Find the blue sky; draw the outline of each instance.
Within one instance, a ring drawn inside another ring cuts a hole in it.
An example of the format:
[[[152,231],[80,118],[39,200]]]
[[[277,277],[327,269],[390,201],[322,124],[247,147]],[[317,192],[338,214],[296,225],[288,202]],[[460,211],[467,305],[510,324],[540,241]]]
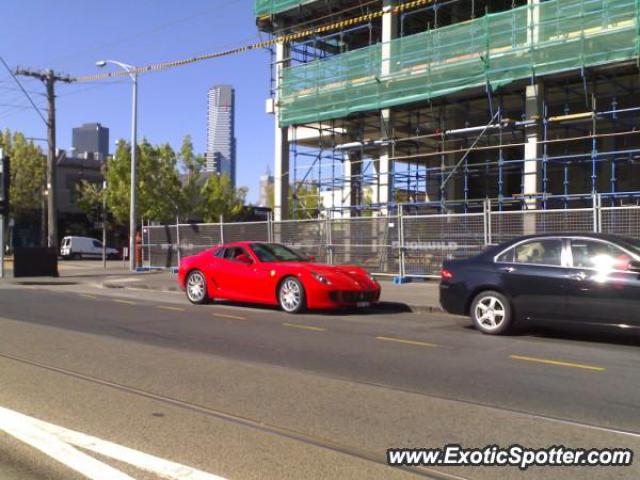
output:
[[[105,1],[73,0],[4,0],[0,20],[0,54],[11,67],[52,68],[63,73],[80,75],[97,72],[95,61],[105,58],[141,65],[192,56],[255,42],[260,38],[255,26],[252,0],[193,0],[178,2],[166,0],[113,0]],[[250,189],[249,200],[256,201],[259,177],[273,161],[273,117],[264,113],[265,101],[269,94],[269,57],[267,51],[254,51],[231,57],[203,62],[163,72],[146,74],[139,79],[139,134],[154,143],[168,142],[177,149],[186,133],[191,135],[197,151],[204,152],[206,140],[206,121],[207,89],[214,84],[229,83],[236,88],[236,125],[238,173],[237,183]],[[71,129],[83,123],[97,121],[110,128],[111,144],[130,135],[131,85],[124,79],[80,84],[58,84],[57,119],[57,147],[68,149],[71,145]],[[0,129],[20,130],[30,137],[46,138],[45,126],[12,81],[0,65]],[[46,106],[42,85],[36,80],[23,79],[24,84],[40,107]]]

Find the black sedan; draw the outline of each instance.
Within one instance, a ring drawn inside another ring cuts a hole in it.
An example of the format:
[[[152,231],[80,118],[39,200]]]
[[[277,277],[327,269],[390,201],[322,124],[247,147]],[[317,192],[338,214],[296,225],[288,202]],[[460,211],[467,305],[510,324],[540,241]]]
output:
[[[469,315],[477,329],[486,334],[505,334],[517,320],[534,320],[613,325],[623,328],[640,328],[640,241],[623,237],[595,234],[568,234],[564,235],[538,235],[517,238],[498,246],[493,246],[476,256],[468,259],[444,261],[441,273],[440,302],[447,313]]]

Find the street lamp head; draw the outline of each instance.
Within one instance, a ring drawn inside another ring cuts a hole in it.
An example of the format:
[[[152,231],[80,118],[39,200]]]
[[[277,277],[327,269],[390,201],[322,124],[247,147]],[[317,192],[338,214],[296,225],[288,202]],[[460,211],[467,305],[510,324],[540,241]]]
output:
[[[107,62],[105,60],[101,60],[96,62],[96,66],[101,68],[102,67],[106,66]]]

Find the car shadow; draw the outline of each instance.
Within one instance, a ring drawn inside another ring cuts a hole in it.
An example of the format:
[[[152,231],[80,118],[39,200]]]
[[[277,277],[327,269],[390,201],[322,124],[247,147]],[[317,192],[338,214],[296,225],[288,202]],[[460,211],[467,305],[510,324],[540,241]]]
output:
[[[361,316],[381,314],[394,314],[409,313],[413,310],[407,305],[402,303],[388,302],[382,302],[367,308],[360,308],[352,307],[334,310],[319,309],[317,310],[308,310],[303,313],[310,313],[318,315],[331,316],[344,316],[359,315]],[[257,310],[280,311],[279,307],[270,305],[240,302],[236,302],[224,300],[216,300],[214,304],[219,305],[243,307],[253,308]]]
[[[538,338],[554,340],[561,340],[599,344],[603,344],[627,346],[640,346],[640,329],[624,329],[612,327],[585,325],[558,325],[536,324],[532,322],[522,322],[506,334],[498,336],[503,338],[507,337],[526,338]],[[467,332],[482,335],[479,331],[477,331],[471,322],[465,322],[459,321],[458,326]],[[497,336],[489,336],[495,338]]]
[[[627,346],[640,346],[640,329],[622,329],[622,328],[585,325],[580,326],[576,325],[563,326],[547,325],[536,325],[530,327],[525,335],[541,338],[546,338],[562,340],[590,342],[592,343],[622,345]]]
[[[386,314],[394,314],[411,313],[412,311],[408,305],[402,303],[388,302],[381,302],[372,306],[363,308],[351,307],[333,310],[312,310],[311,313],[329,316],[342,316],[361,315],[359,316]]]
[[[535,323],[532,321],[519,322],[516,328],[508,335],[516,337],[526,337],[583,342],[628,346],[640,346],[640,329],[636,328],[628,328],[610,327],[597,325],[579,324],[563,324]],[[473,325],[467,328],[474,329]]]

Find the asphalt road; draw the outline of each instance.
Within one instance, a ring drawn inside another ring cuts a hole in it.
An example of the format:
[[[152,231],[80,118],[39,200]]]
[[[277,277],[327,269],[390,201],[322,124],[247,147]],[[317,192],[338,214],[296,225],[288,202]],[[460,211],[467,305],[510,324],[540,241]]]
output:
[[[178,293],[105,290],[88,285],[7,285],[0,287],[0,406],[58,425],[227,478],[408,478],[419,475],[431,478],[640,478],[640,467],[538,467],[522,472],[516,468],[444,467],[401,469],[385,466],[386,450],[392,447],[440,447],[454,442],[470,447],[519,444],[532,447],[559,445],[587,448],[624,447],[640,451],[640,360],[637,334],[615,334],[604,331],[529,330],[512,337],[483,336],[455,317],[387,311],[286,315],[273,309],[221,304],[193,307]],[[68,469],[0,432],[0,472],[3,478],[75,478]],[[128,465],[107,461],[136,478],[158,478]]]

